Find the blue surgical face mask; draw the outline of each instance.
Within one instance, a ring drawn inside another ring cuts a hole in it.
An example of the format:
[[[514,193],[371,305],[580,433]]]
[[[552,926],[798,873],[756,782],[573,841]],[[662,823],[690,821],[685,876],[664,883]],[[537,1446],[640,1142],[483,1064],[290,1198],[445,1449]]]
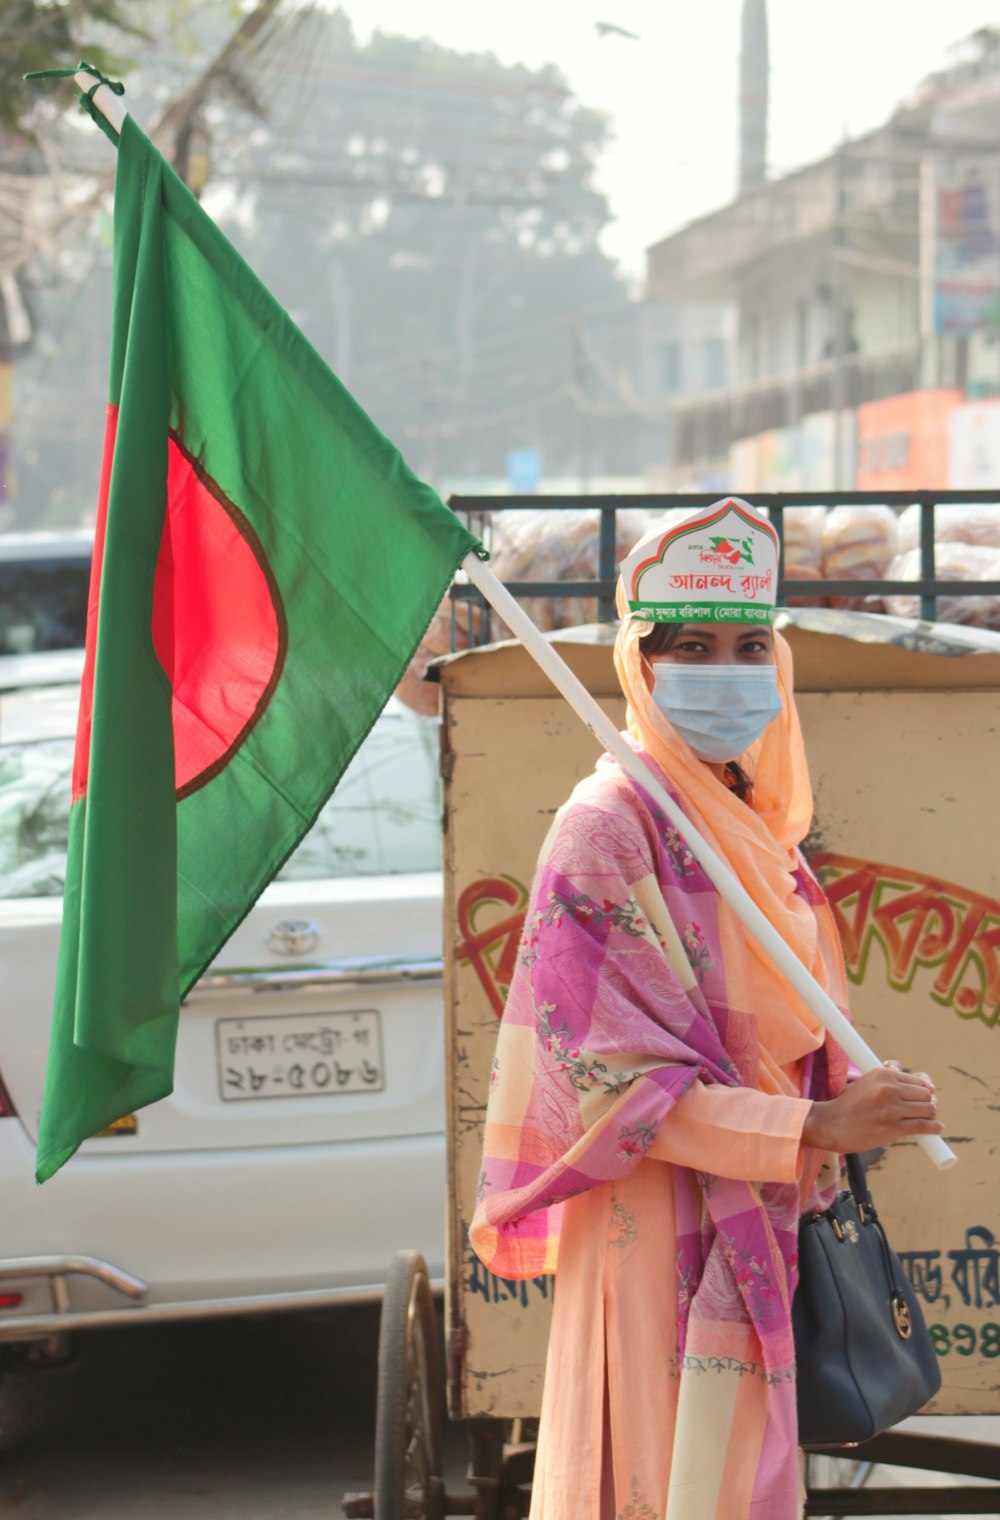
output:
[[[746,751],[782,711],[775,665],[723,665],[715,664],[683,665],[667,662],[655,662],[653,699],[663,715],[699,758],[715,762],[731,761]]]

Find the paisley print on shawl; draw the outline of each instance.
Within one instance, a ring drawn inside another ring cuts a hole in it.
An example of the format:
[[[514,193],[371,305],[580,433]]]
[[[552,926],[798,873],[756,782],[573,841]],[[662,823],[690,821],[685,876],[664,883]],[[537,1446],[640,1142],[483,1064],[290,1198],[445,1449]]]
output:
[[[645,945],[637,948],[626,969],[610,966],[596,988],[593,1005],[594,1022],[614,1033],[617,1046],[623,1050],[641,1050],[651,1012],[675,1037],[692,1017],[690,999],[663,963],[663,957]],[[649,1001],[646,1009],[636,1007],[633,994],[635,983],[640,976]],[[683,1044],[678,1038],[676,1046],[677,1059],[683,1059]]]
[[[714,1321],[746,1322],[748,1315],[741,1292],[721,1240],[715,1239],[705,1261],[692,1310],[693,1316]]]
[[[582,850],[592,860],[599,875],[601,867],[606,867],[611,875],[629,882],[640,880],[655,870],[652,845],[624,820],[619,819],[602,810],[584,807],[571,817],[567,814],[561,821],[547,864],[551,869],[561,871],[566,864],[572,869],[579,860]]]
[[[730,1008],[727,1013],[725,1029],[725,1045],[743,1086],[757,1086],[759,1078],[759,1062],[756,1018],[738,1009]]]

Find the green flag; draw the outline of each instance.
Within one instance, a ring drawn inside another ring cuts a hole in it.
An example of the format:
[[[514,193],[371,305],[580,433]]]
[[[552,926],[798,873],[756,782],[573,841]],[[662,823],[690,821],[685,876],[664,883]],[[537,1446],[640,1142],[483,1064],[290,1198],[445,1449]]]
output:
[[[315,819],[406,667],[458,564],[477,543],[364,414],[132,121],[127,117],[120,138],[115,199],[115,288],[110,392],[74,768],[64,918],[35,1174],[48,1179],[95,1130],[170,1093],[179,1004]]]

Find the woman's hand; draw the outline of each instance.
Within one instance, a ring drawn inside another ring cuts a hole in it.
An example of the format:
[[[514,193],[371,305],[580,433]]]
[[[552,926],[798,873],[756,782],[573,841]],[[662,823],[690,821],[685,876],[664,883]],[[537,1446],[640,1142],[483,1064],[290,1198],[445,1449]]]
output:
[[[942,1134],[944,1127],[937,1117],[934,1083],[926,1073],[906,1073],[895,1062],[889,1062],[851,1083],[840,1097],[829,1101],[813,1103],[802,1132],[802,1143],[808,1146],[844,1154],[883,1147],[895,1141],[920,1134]]]

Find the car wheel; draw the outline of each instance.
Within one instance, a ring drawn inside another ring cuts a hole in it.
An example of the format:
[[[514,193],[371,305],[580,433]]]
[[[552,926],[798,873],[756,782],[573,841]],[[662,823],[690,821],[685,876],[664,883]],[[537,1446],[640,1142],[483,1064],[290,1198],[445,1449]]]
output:
[[[420,1253],[406,1250],[395,1257],[389,1269],[380,1327],[375,1452],[374,1520],[443,1520],[445,1495],[441,1459],[441,1417],[443,1395],[437,1321],[426,1266]]]

